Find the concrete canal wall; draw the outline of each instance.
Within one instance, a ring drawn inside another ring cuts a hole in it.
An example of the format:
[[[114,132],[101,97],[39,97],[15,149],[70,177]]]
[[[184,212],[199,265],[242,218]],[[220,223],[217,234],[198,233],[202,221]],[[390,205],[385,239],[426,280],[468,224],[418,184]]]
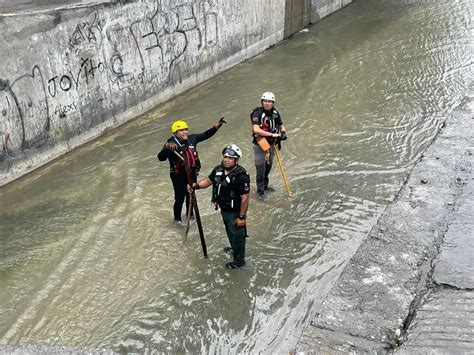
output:
[[[213,76],[257,54],[299,30],[310,22],[315,22],[352,1],[346,0],[196,0],[88,1],[82,0],[46,7],[33,6],[27,10],[24,6],[0,4],[0,76],[0,187],[86,142],[99,136],[107,129],[116,127]]]

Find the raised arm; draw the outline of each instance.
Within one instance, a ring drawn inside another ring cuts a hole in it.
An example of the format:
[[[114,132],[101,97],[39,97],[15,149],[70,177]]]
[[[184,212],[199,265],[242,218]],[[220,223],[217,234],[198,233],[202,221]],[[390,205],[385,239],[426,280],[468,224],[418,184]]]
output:
[[[225,122],[224,117],[222,117],[215,123],[213,127],[210,128],[204,132],[199,134],[193,135],[195,136],[196,144],[207,139],[211,138],[219,129]]]

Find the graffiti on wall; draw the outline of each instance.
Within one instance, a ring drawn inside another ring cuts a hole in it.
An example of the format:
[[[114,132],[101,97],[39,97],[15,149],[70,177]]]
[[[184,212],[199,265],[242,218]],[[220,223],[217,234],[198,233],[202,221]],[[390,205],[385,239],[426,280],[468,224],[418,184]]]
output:
[[[76,48],[74,47],[80,46],[85,43],[92,43],[96,45],[100,45],[102,38],[103,23],[99,16],[98,12],[94,12],[91,19],[87,21],[77,24],[76,28],[72,33],[69,38],[69,44],[71,48]]]
[[[16,150],[25,150],[33,147],[46,139],[51,127],[48,99],[46,90],[44,77],[40,67],[34,66],[30,73],[20,76],[10,83],[9,81],[0,79],[2,83],[0,93],[0,102],[3,103],[0,108],[1,116],[3,123],[9,130],[4,133],[3,144],[4,153],[9,154]]]
[[[0,140],[3,149],[0,160],[20,154],[26,149],[37,148],[52,139],[53,125],[75,126],[78,130],[74,133],[78,135],[92,126],[81,126],[72,121],[81,121],[81,110],[88,105],[93,107],[106,105],[112,110],[114,103],[106,100],[118,95],[123,99],[117,101],[121,103],[126,101],[122,95],[131,95],[130,90],[142,90],[139,96],[156,94],[164,87],[182,81],[184,74],[198,65],[199,53],[218,44],[217,0],[155,0],[154,11],[133,17],[129,15],[114,19],[98,11],[72,25],[64,45],[51,54],[51,63],[57,63],[60,57],[68,58],[55,66],[37,64],[16,76],[0,79]]]
[[[51,97],[56,97],[58,90],[66,92],[72,89],[75,90],[79,90],[80,85],[88,85],[90,80],[93,80],[97,72],[105,72],[105,65],[103,62],[95,60],[91,58],[84,58],[80,57],[79,66],[75,74],[70,69],[67,73],[56,75],[49,79],[47,83],[48,87],[48,92]]]

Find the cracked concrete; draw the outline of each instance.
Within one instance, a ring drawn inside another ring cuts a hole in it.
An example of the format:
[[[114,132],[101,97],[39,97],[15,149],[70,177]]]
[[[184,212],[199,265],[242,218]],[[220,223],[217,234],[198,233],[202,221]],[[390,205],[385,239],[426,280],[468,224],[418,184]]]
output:
[[[474,87],[464,101],[446,121],[435,140],[415,166],[395,199],[386,209],[346,268],[325,300],[315,306],[313,319],[298,343],[297,352],[310,353],[332,352],[373,353],[385,353],[394,351],[402,353],[458,353],[472,352],[474,347],[474,299],[473,286],[474,282],[473,193],[474,184],[472,170],[474,163]]]

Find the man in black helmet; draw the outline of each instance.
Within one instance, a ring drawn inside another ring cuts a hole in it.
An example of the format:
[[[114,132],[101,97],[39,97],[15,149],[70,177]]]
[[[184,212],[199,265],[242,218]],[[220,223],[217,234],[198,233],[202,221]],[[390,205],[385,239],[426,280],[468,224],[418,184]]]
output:
[[[235,144],[231,144],[222,150],[223,160],[220,165],[216,166],[208,177],[193,184],[193,189],[199,189],[206,188],[213,185],[213,189],[212,200],[216,207],[221,209],[221,213],[228,238],[231,246],[224,248],[224,251],[232,252],[233,258],[233,262],[228,262],[225,266],[230,269],[238,268],[245,265],[246,221],[249,200],[250,182],[249,177],[244,168],[238,164],[242,157],[242,153],[239,147]]]
[[[286,131],[279,113],[274,106],[275,102],[275,95],[271,92],[264,92],[261,98],[261,106],[256,108],[251,112],[250,116],[252,127],[256,173],[257,196],[263,200],[265,191],[269,192],[274,191],[269,185],[269,174],[271,170],[274,156],[274,144],[280,145],[280,142],[287,139]]]

